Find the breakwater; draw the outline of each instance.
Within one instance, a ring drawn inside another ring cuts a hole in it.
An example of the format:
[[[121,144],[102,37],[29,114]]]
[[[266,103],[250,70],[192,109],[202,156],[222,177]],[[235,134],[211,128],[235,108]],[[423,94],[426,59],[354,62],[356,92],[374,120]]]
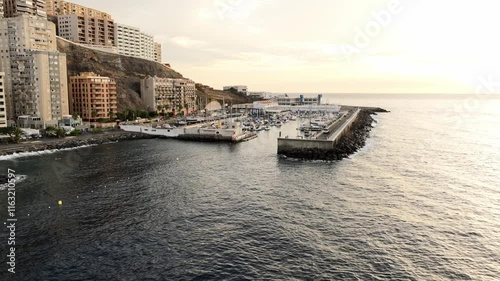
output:
[[[0,156],[9,155],[19,153],[34,152],[48,150],[52,150],[65,149],[95,145],[127,140],[155,138],[153,136],[141,133],[129,132],[114,132],[110,133],[106,133],[93,135],[87,135],[70,138],[54,139],[31,142],[26,142],[15,144],[0,145]]]
[[[329,140],[305,139],[294,139],[282,138],[278,139],[278,154],[285,157],[310,160],[341,160],[356,152],[364,146],[371,130],[374,120],[372,115],[382,112],[389,112],[380,108],[361,108],[354,120],[347,125],[339,134],[337,138]]]

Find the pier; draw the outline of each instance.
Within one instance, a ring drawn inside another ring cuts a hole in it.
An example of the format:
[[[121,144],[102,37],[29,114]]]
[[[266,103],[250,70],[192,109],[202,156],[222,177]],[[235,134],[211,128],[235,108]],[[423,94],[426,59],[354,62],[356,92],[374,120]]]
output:
[[[278,139],[278,154],[294,158],[329,160],[335,160],[343,158],[351,152],[345,150],[353,150],[349,147],[346,149],[346,144],[341,143],[345,136],[350,135],[356,136],[356,132],[364,134],[366,126],[371,126],[372,118],[370,117],[371,111],[366,109],[353,108],[349,108],[347,112],[342,115],[335,121],[327,127],[327,132],[322,131],[315,134],[308,138],[301,138],[285,136]],[[362,122],[358,122],[361,116]],[[357,127],[353,125],[359,123]],[[352,142],[358,142],[356,139]]]

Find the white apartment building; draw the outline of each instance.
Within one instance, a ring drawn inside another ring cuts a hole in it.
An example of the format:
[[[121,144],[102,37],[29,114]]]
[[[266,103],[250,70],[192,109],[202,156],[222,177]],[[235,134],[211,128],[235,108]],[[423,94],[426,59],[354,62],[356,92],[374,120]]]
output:
[[[141,32],[141,39],[140,56],[141,58],[154,61],[155,59],[155,44],[153,36],[145,33]]]
[[[0,20],[0,71],[5,72],[5,91],[7,118],[13,121],[21,118],[25,120],[37,120],[37,121],[19,124],[20,126],[41,127],[50,124],[57,124],[57,120],[63,116],[69,114],[68,91],[66,61],[66,55],[57,51],[55,25],[43,18],[27,15],[22,15],[14,18],[7,18]]]
[[[196,110],[196,97],[195,82],[188,79],[177,79],[153,77],[149,77],[141,80],[141,98],[148,110],[152,111],[180,113],[183,109],[186,115]]]
[[[115,23],[114,27],[115,31],[115,35],[116,45],[119,54],[141,58],[149,60],[155,61],[156,44],[154,40],[153,36],[143,32],[141,32],[139,28],[134,27],[117,23]]]
[[[5,92],[4,87],[5,83],[4,82],[5,74],[4,72],[0,72],[0,128],[2,127],[6,127],[7,125],[7,120],[6,105]]]
[[[234,88],[238,93],[242,93],[247,94],[247,86],[239,85],[236,85],[232,86],[224,86],[223,89],[224,91],[228,91],[232,88]]]
[[[156,43],[155,41],[155,46],[154,61],[159,62],[157,63],[162,63],[162,47],[161,43]]]
[[[121,24],[115,23],[115,32],[116,46],[118,49],[119,54],[136,57],[141,57],[141,33],[139,28],[134,27]]]

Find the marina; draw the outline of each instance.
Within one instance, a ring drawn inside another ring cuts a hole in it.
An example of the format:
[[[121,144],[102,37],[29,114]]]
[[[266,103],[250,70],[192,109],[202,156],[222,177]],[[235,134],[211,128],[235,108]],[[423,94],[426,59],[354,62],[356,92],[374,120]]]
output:
[[[323,131],[339,117],[340,106],[277,106],[271,103],[263,103],[259,102],[254,104],[251,111],[246,113],[240,108],[236,107],[229,110],[229,114],[223,110],[223,115],[219,117],[192,117],[176,120],[174,124],[135,124],[126,123],[120,125],[120,129],[129,132],[141,133],[161,137],[205,141],[221,141],[238,142],[255,137],[256,132],[264,131],[268,131],[273,127],[279,128],[285,124],[291,122],[297,122],[299,134],[303,133],[303,137],[309,137],[310,131]],[[312,117],[317,118],[312,121]]]

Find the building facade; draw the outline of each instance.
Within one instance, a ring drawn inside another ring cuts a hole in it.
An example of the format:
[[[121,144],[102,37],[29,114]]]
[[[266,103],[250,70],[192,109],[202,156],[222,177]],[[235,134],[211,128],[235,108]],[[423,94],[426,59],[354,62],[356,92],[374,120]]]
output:
[[[111,15],[101,11],[66,1],[62,0],[46,0],[46,11],[47,15],[52,16],[65,15],[74,14],[78,16],[94,18],[101,19],[105,19],[112,20]]]
[[[6,103],[4,85],[5,72],[0,72],[0,128],[3,127],[7,127],[7,120]]]
[[[92,46],[106,46],[115,47],[115,29],[114,22],[112,19],[104,18],[92,17],[84,15],[70,14],[65,15],[58,15],[57,17],[58,35],[66,39],[76,43],[85,44]]]
[[[156,48],[155,44],[156,44],[152,35],[141,32],[140,36],[141,40],[140,47],[140,58],[146,59],[148,60],[155,61],[155,48]]]
[[[47,18],[47,14],[45,8],[46,5],[45,0],[3,0],[3,14],[5,18],[12,17],[16,17],[22,15],[33,15],[38,16],[43,18]]]
[[[114,28],[115,31],[116,45],[119,54],[129,56],[155,61],[159,57],[161,61],[161,45],[160,46],[160,53],[157,55],[157,44],[154,40],[153,36],[143,32],[138,28],[122,24],[115,23]]]
[[[119,54],[128,56],[137,57],[141,57],[141,33],[139,28],[134,27],[126,25],[115,23],[115,30],[116,46],[118,49]]]
[[[64,115],[69,113],[66,61],[66,55],[57,51],[55,29],[55,25],[43,18],[36,16],[22,15],[14,18],[5,18],[0,21],[0,71],[5,72],[4,86],[6,103],[7,118],[12,121],[21,120],[31,120],[23,123],[19,126],[40,127],[48,125],[57,125],[57,121]]]
[[[141,80],[141,99],[147,107],[149,111],[166,112],[171,112],[176,114],[182,111],[186,114],[188,114],[196,110],[196,93],[194,81],[187,79],[177,79],[153,77],[149,77]]]
[[[161,43],[159,43],[155,42],[155,48],[154,57],[154,61],[161,63],[162,61],[162,47]]]
[[[224,86],[223,89],[224,91],[228,91],[232,88],[236,90],[238,93],[242,93],[247,94],[247,86],[237,85],[233,85],[235,86]]]
[[[306,97],[303,95],[298,96],[300,97],[290,97],[287,95],[281,95],[275,98],[279,105],[289,106],[306,105],[320,105],[322,101],[322,94],[320,94],[316,97]]]
[[[93,120],[110,118],[117,115],[117,93],[116,82],[114,79],[107,77],[103,77],[91,72],[84,72],[77,76],[71,76],[69,81],[70,95],[70,110],[71,114],[77,114],[84,120]]]

